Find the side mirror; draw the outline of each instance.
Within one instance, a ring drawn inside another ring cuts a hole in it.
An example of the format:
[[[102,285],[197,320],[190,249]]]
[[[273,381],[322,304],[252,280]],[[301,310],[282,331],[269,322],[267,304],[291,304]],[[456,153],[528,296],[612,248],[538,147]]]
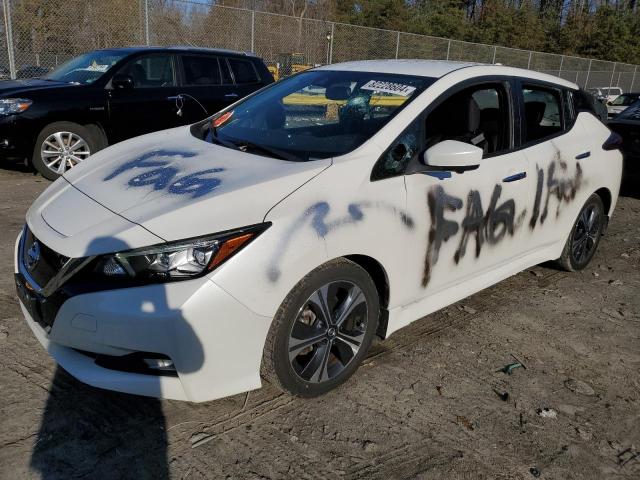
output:
[[[130,75],[122,74],[115,74],[112,80],[112,86],[117,89],[131,89],[134,87],[134,83],[133,79]]]
[[[453,140],[445,140],[429,148],[423,155],[423,163],[428,166],[435,167],[439,170],[450,170],[460,172],[477,168],[481,161],[483,154],[483,150],[471,144]]]

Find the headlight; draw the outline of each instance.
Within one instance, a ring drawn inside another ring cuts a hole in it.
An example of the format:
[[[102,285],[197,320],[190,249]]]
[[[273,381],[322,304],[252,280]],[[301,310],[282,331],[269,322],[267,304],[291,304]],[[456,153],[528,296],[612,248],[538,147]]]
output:
[[[7,115],[19,113],[26,111],[31,105],[32,101],[27,99],[15,98],[7,98],[3,99],[0,99],[0,115]]]
[[[100,256],[94,264],[93,273],[101,278],[131,280],[137,283],[170,281],[193,278],[203,275],[215,269],[264,231],[271,224],[261,224],[218,234],[181,241],[168,243],[106,255]]]

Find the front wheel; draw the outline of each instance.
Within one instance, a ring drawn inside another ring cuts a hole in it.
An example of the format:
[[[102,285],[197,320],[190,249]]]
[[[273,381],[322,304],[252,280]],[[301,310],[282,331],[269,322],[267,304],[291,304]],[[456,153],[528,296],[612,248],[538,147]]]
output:
[[[54,180],[79,163],[85,160],[93,153],[99,149],[99,142],[88,128],[71,122],[55,122],[45,127],[37,138],[32,159],[32,164],[41,175],[50,180]]]
[[[605,216],[603,204],[601,198],[596,194],[592,194],[584,205],[577,218],[566,242],[562,255],[558,261],[561,267],[568,271],[574,271],[581,270],[586,267],[594,256],[602,235],[605,223]]]
[[[367,272],[357,264],[346,259],[336,259],[317,268],[300,281],[286,297],[275,316],[266,341],[262,365],[262,374],[269,381],[292,395],[311,397],[323,394],[342,383],[353,374],[366,354],[376,331],[379,312],[379,301],[376,287]]]

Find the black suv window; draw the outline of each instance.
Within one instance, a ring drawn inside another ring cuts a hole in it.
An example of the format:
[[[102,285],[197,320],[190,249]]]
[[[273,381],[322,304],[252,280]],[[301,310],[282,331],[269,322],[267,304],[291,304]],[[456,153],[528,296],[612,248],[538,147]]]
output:
[[[258,83],[260,80],[258,75],[252,62],[248,60],[233,58],[229,58],[228,60],[235,79],[236,84]]]
[[[182,60],[184,75],[184,81],[185,85],[193,86],[204,85],[219,85],[221,81],[220,66],[217,57],[209,56],[199,56],[183,55]]]
[[[220,58],[220,65],[222,77],[222,82],[224,85],[228,85],[233,84],[233,79],[226,59],[224,58]]]
[[[175,78],[172,55],[168,54],[155,54],[140,57],[125,66],[121,72],[132,77],[135,88],[151,88],[175,86]]]
[[[524,101],[525,144],[527,143],[553,136],[563,131],[562,118],[562,104],[560,91],[552,88],[525,85],[522,90]]]

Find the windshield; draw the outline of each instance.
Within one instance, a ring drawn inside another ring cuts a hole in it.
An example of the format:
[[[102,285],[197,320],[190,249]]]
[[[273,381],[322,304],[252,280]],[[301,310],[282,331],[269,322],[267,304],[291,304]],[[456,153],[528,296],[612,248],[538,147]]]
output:
[[[227,147],[293,161],[304,161],[339,156],[354,150],[382,128],[387,122],[426,88],[434,82],[435,78],[366,72],[318,70],[305,72],[279,82],[238,104],[234,108],[207,120],[202,138],[210,142],[222,144]]]
[[[116,63],[127,55],[125,52],[113,51],[96,51],[84,54],[73,59],[61,65],[51,72],[43,77],[44,79],[79,84],[90,84],[96,81]]]
[[[635,102],[639,97],[639,95],[632,95],[624,94],[617,97],[617,98],[612,101],[611,105],[618,106],[628,106]]]

